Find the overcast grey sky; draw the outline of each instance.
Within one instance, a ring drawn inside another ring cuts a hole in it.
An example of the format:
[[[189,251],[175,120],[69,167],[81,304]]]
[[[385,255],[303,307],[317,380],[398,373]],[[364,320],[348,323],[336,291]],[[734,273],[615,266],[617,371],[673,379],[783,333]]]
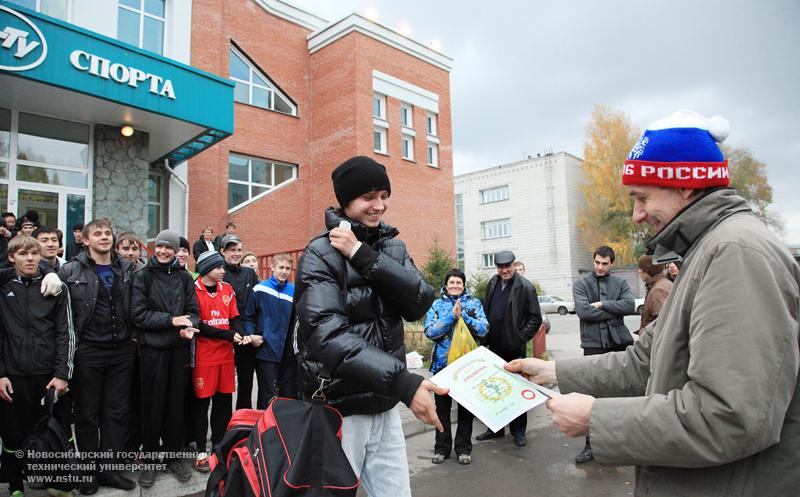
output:
[[[783,216],[788,243],[800,243],[800,136],[800,4],[797,0],[741,1],[672,0],[668,1],[605,0],[519,1],[499,2],[411,0],[288,0],[332,22],[354,12],[365,14],[371,7],[379,13],[378,22],[396,30],[403,21],[411,28],[410,37],[426,45],[435,38],[441,45],[441,51],[455,60],[451,76],[451,89],[455,175],[516,160],[549,148],[582,156],[585,128],[594,104],[604,104],[627,113],[638,129],[681,108],[725,117],[731,122],[730,145],[750,148],[754,156],[768,165],[768,176],[774,191],[773,209]]]

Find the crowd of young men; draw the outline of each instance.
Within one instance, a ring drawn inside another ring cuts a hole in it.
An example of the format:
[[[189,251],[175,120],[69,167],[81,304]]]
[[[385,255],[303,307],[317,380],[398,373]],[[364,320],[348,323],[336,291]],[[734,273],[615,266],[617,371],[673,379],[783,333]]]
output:
[[[276,393],[281,363],[291,358],[292,348],[285,346],[294,284],[287,282],[294,262],[287,253],[272,258],[273,276],[260,284],[255,269],[241,265],[242,243],[233,226],[215,243],[220,249],[198,253],[194,274],[188,270],[189,242],[168,229],[157,234],[149,261],[143,258],[144,246],[132,232],[115,233],[109,219],[93,219],[74,234],[81,247],[70,250],[72,258],[67,262],[58,255],[62,247],[56,230],[43,226],[4,238],[8,267],[0,270],[0,318],[0,434],[4,448],[0,466],[0,481],[8,482],[11,496],[23,496],[26,460],[13,457],[45,411],[40,401],[51,387],[60,396],[55,415],[73,436],[87,472],[82,475],[79,492],[92,496],[102,486],[131,490],[137,485],[118,468],[141,468],[138,484],[145,488],[154,485],[157,469],[166,468],[180,481],[190,480],[192,473],[186,459],[194,456],[196,470],[209,471],[205,456],[211,406],[211,444],[220,441],[231,415],[237,372],[239,379],[237,408],[251,406],[254,371],[258,373],[259,406],[263,408]],[[284,395],[295,395],[297,386],[280,389]]]

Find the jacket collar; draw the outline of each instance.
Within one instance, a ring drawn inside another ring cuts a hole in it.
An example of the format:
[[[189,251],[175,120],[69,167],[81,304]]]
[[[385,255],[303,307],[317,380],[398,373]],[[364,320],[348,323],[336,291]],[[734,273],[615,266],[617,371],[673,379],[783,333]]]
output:
[[[325,210],[325,225],[327,230],[325,234],[334,228],[338,227],[341,221],[348,221],[351,225],[352,230],[358,240],[370,244],[387,239],[395,238],[399,233],[399,230],[381,221],[377,228],[370,228],[360,223],[345,216],[341,210],[330,207]]]
[[[455,302],[457,300],[465,301],[470,299],[471,295],[469,289],[465,288],[461,295],[457,296],[452,296],[447,293],[446,287],[443,286],[441,289],[441,295],[442,299],[451,301]]]
[[[734,189],[716,189],[702,196],[686,207],[669,223],[647,243],[648,253],[653,253],[653,263],[662,264],[683,260],[693,246],[704,234],[723,220],[736,213],[751,211],[747,201],[736,193]]]
[[[666,274],[665,272],[661,272],[651,277],[647,283],[645,283],[646,288],[649,290],[658,282],[661,280],[666,278]]]
[[[161,264],[154,255],[149,261],[146,267],[157,271],[169,273],[179,270],[183,269],[179,264],[176,257],[173,257],[172,262],[165,264]]]

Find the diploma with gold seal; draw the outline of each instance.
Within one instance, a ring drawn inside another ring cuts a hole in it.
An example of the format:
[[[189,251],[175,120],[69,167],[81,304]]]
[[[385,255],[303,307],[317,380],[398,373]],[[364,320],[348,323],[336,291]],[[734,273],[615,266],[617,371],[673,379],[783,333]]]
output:
[[[456,360],[431,378],[432,382],[441,387],[450,388],[450,396],[462,405],[479,419],[491,430],[497,432],[518,416],[541,404],[556,393],[527,381],[523,376],[504,370],[505,361],[485,347],[481,346]]]

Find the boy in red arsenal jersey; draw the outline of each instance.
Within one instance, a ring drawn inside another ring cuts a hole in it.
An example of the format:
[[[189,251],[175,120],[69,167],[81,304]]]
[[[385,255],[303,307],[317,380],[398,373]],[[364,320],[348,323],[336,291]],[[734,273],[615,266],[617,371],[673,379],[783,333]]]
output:
[[[195,337],[194,366],[192,377],[195,396],[191,419],[190,438],[197,444],[198,454],[195,469],[206,473],[209,469],[205,454],[209,404],[211,404],[211,414],[212,446],[221,441],[232,413],[232,394],[235,389],[235,377],[233,344],[248,344],[249,336],[242,337],[235,295],[232,286],[222,281],[225,272],[223,258],[218,252],[208,251],[199,256],[196,267],[199,277],[195,283],[200,315],[199,334]]]

